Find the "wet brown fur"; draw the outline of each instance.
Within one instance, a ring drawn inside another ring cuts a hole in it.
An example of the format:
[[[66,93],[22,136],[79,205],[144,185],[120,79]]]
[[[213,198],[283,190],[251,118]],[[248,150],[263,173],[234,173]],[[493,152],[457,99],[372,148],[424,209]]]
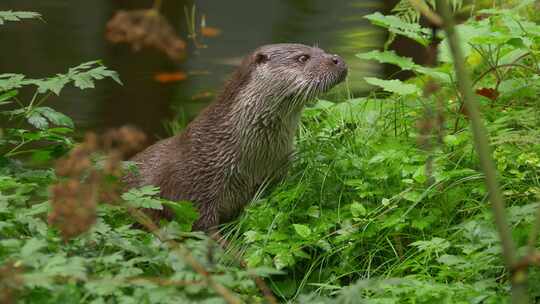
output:
[[[199,218],[193,230],[211,230],[221,223],[234,219],[253,197],[261,185],[284,176],[286,165],[293,148],[293,139],[304,103],[342,81],[347,73],[346,65],[339,56],[326,54],[320,49],[298,44],[278,44],[261,47],[246,57],[227,83],[215,101],[199,114],[181,134],[157,142],[131,159],[138,165],[139,172],[125,177],[124,182],[131,188],[150,184],[160,187],[162,197],[172,200],[189,200],[195,203],[199,211]],[[152,215],[169,219],[175,217],[170,209]],[[299,63],[301,54],[308,54],[311,61]]]

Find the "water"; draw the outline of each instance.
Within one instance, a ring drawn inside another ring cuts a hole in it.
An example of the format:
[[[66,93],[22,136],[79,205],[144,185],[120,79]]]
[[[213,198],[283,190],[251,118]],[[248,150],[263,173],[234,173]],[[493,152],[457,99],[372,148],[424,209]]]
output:
[[[45,22],[38,21],[10,22],[0,28],[0,73],[23,73],[29,77],[38,78],[65,72],[68,68],[90,60],[102,59],[105,65],[119,73],[125,86],[120,86],[111,81],[99,81],[96,89],[82,91],[69,87],[58,97],[50,98],[50,105],[73,118],[79,130],[102,130],[127,124],[135,125],[155,136],[166,136],[164,122],[169,121],[182,112],[190,119],[213,98],[195,98],[193,97],[215,94],[241,57],[262,44],[285,42],[297,42],[311,45],[316,44],[329,52],[340,54],[350,66],[349,87],[354,93],[363,89],[362,77],[368,74],[376,74],[378,67],[359,60],[354,55],[359,52],[378,47],[383,34],[361,17],[381,8],[383,1],[330,1],[326,0],[284,1],[256,1],[252,0],[220,1],[202,0],[196,2],[197,13],[206,15],[207,25],[221,29],[221,36],[202,40],[209,47],[196,50],[188,40],[188,51],[186,60],[176,64],[157,51],[148,49],[134,54],[129,46],[111,44],[104,39],[104,27],[116,10],[146,8],[151,6],[152,1],[116,0],[70,1],[48,0],[1,0],[0,10],[19,10],[36,11],[42,14]],[[195,1],[164,0],[162,12],[183,39],[187,39],[187,29],[183,6],[191,7]],[[181,82],[162,84],[154,80],[154,74],[162,72],[173,72],[179,70],[189,73],[188,79]]]

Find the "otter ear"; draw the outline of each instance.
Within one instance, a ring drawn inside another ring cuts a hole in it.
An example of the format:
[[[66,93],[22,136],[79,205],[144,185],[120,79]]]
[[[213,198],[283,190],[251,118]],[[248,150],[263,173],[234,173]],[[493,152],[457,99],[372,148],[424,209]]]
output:
[[[261,64],[266,62],[270,60],[269,56],[268,55],[261,52],[257,52],[254,56],[254,62],[257,64]]]

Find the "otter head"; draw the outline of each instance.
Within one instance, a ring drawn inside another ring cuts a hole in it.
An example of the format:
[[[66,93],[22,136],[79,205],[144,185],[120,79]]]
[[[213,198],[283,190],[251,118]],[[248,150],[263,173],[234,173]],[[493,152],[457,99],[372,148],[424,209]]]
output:
[[[262,106],[268,109],[285,109],[292,110],[301,108],[306,102],[327,91],[344,80],[347,74],[347,66],[340,56],[333,54],[329,54],[320,48],[307,46],[302,44],[273,44],[260,47],[246,57],[229,83],[235,86],[236,92],[232,92],[234,88],[225,89],[224,95],[238,93],[236,100],[244,104],[243,106],[257,104],[260,110]]]
[[[328,54],[320,48],[307,46],[302,44],[274,44],[261,47],[254,51],[248,60],[251,60],[253,66],[252,77],[261,79],[266,79],[270,81],[268,85],[271,92],[279,92],[282,96],[305,101],[327,91],[337,84],[343,81],[347,74],[347,66],[344,61],[340,56],[333,54]]]

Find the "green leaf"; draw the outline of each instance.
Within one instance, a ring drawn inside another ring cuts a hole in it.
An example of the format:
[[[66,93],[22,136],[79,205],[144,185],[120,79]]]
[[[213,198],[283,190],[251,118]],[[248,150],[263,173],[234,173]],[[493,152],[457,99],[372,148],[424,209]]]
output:
[[[199,218],[199,214],[195,206],[191,202],[187,201],[182,201],[174,202],[165,200],[161,200],[161,203],[172,209],[175,213],[174,221],[178,223],[182,231],[191,231],[193,223]]]
[[[418,192],[414,191],[410,191],[403,194],[402,197],[406,200],[416,203],[422,200],[422,194]]]
[[[244,233],[245,239],[247,243],[252,243],[258,240],[259,240],[260,236],[259,235],[256,231],[252,230],[250,230],[245,232]]]
[[[416,247],[421,251],[425,251],[442,252],[449,248],[450,246],[450,242],[449,242],[445,239],[437,237],[435,237],[428,241],[417,241],[410,244],[411,246],[415,246]]]
[[[375,60],[381,63],[386,63],[396,65],[405,70],[413,70],[417,65],[413,62],[411,58],[407,57],[403,57],[396,54],[393,50],[389,51],[385,51],[381,52],[376,50],[365,53],[361,53],[356,55],[358,57],[362,59],[371,60]]]
[[[308,226],[300,224],[293,224],[293,226],[297,234],[303,238],[307,238],[311,235],[312,231],[311,230]]]
[[[437,262],[441,263],[442,264],[454,267],[458,265],[460,265],[467,264],[466,260],[462,257],[454,255],[451,255],[445,254],[437,258]]]
[[[73,129],[64,127],[59,127],[55,128],[49,128],[47,131],[51,133],[55,133],[61,135],[62,135],[74,132],[73,131]]]
[[[148,186],[144,186],[138,189],[131,189],[134,191],[131,193],[137,193],[138,196],[151,196],[159,194],[159,187],[150,185],[146,185]]]
[[[10,11],[0,11],[0,25],[2,25],[7,21],[19,21],[23,19],[40,18],[42,18],[40,14],[35,12],[21,11],[14,11],[8,10]]]
[[[455,30],[457,31],[459,40],[459,44],[462,48],[463,55],[466,59],[470,55],[473,50],[470,41],[476,37],[484,37],[492,35],[489,27],[483,26],[477,26],[466,24],[455,25]],[[448,43],[448,39],[444,38],[439,47],[439,60],[443,62],[452,62],[452,58]]]
[[[49,125],[49,121],[53,124],[59,126],[63,126],[73,128],[74,126],[73,122],[71,118],[49,107],[37,107],[33,108],[29,114],[27,114],[27,120],[30,124],[39,129],[44,130],[48,129]]]
[[[81,89],[94,88],[95,86],[91,75],[87,74],[80,74],[82,75],[77,75],[73,77],[74,81],[75,81],[74,85],[79,88]]]
[[[122,84],[121,80],[119,79],[118,74],[114,71],[108,70],[105,66],[91,67],[99,63],[99,61],[91,61],[93,62],[84,63],[76,67],[69,70],[68,76],[75,81],[74,85],[81,89],[94,88],[94,80],[100,80],[106,78],[111,78],[118,83]],[[89,70],[82,72],[86,69],[90,69]]]
[[[357,202],[353,202],[350,207],[351,212],[353,216],[354,217],[358,218],[363,217],[367,214],[367,210],[366,209],[362,204]]]
[[[84,266],[85,259],[77,256],[68,258],[61,255],[57,255],[47,260],[47,263],[43,269],[43,273],[52,276],[60,275],[61,276],[69,276],[80,279],[86,279],[86,270]]]
[[[250,274],[262,277],[269,277],[272,275],[278,275],[285,274],[284,272],[270,267],[262,266],[260,267],[258,267],[249,269],[249,272]]]
[[[257,249],[252,252],[247,256],[246,261],[248,266],[253,267],[260,265],[263,259],[263,256],[264,254],[262,249]]]
[[[0,95],[0,105],[5,104],[7,104],[11,102],[12,101],[8,100],[18,95],[18,90],[11,90],[5,93],[1,94]]]
[[[274,266],[279,270],[280,270],[288,266],[290,266],[294,265],[295,261],[294,257],[290,251],[279,252],[273,259],[274,263]]]
[[[318,218],[320,217],[320,213],[319,206],[313,205],[314,206],[310,206],[307,211],[307,215],[314,218]]]
[[[33,110],[38,112],[49,120],[53,124],[58,126],[62,126],[72,128],[74,127],[74,124],[71,118],[66,115],[55,110],[49,107],[38,107]]]
[[[55,77],[42,79],[38,79],[32,80],[30,79],[26,80],[26,83],[36,85],[38,88],[38,93],[42,94],[50,91],[57,95],[59,95],[61,91],[70,81],[70,79],[64,75],[59,74]]]
[[[415,23],[408,23],[396,16],[390,15],[383,15],[378,12],[364,16],[366,17],[372,24],[386,28],[392,33],[404,36],[409,38],[425,46],[429,44],[430,30],[426,28],[422,28],[419,24]]]
[[[25,84],[24,80],[25,76],[21,74],[15,74],[9,73],[7,74],[0,74],[0,92],[4,92],[12,89],[19,88]]]
[[[49,123],[45,117],[40,113],[36,111],[32,111],[27,117],[27,121],[32,125],[37,128],[43,130],[48,128],[49,124]]]
[[[69,69],[66,74],[57,74],[56,76],[43,79],[33,79],[19,80],[18,84],[32,84],[37,86],[40,94],[50,91],[57,95],[59,95],[62,89],[69,83],[73,82],[76,87],[83,89],[94,88],[95,84],[95,80],[100,80],[106,78],[111,78],[118,83],[122,84],[116,72],[109,70],[98,61],[90,61]],[[0,77],[0,88],[2,88],[2,82]]]
[[[138,188],[131,189],[127,192],[121,195],[121,197],[132,206],[138,208],[147,208],[161,210],[163,209],[162,204],[162,199],[152,197],[159,193],[159,187],[149,185],[136,189]]]
[[[34,255],[37,252],[43,248],[47,246],[47,242],[45,240],[41,239],[31,238],[33,239],[28,240],[25,244],[21,249],[20,255],[22,259],[26,259],[30,258],[31,259]]]
[[[373,85],[380,87],[384,90],[393,93],[400,95],[419,94],[420,90],[416,85],[403,83],[402,81],[396,79],[390,80],[385,80],[377,78],[371,77],[365,77],[366,82]]]

